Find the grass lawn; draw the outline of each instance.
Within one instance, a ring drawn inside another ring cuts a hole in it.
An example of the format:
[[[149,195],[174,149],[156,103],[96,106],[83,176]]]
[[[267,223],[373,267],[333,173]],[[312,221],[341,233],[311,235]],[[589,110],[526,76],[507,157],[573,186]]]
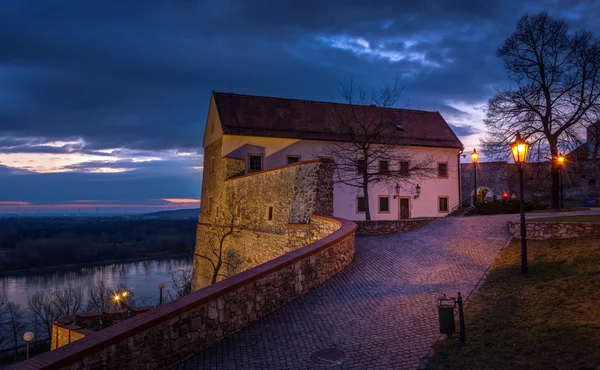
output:
[[[528,241],[530,272],[524,277],[520,272],[520,245],[518,240],[513,241],[499,256],[483,286],[466,307],[466,320],[467,346],[461,352],[458,339],[449,339],[436,344],[436,352],[427,369],[597,369],[600,364],[600,239],[573,239],[567,240]]]
[[[542,218],[528,219],[527,222],[600,222],[600,215],[581,215],[579,216],[562,216]]]

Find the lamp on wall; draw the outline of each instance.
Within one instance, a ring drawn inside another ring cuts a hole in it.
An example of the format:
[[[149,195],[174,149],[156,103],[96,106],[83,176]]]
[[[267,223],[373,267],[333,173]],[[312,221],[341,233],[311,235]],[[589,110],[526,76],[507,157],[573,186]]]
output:
[[[417,184],[415,188],[415,196],[414,194],[413,198],[416,199],[420,196],[421,190],[421,188],[419,184]]]
[[[399,197],[400,193],[400,187],[398,183],[397,183],[395,187],[395,194],[393,198],[396,199]]]

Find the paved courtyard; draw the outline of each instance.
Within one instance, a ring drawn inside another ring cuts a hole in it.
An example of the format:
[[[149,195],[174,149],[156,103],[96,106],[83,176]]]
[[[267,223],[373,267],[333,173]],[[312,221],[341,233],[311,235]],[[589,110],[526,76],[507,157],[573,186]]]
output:
[[[518,220],[518,215],[458,218],[443,218],[432,222],[420,229],[408,233],[379,236],[357,237],[355,261],[347,270],[337,275],[321,286],[231,337],[207,349],[198,356],[181,365],[179,369],[323,369],[332,367],[343,369],[416,369],[431,349],[432,343],[439,338],[437,318],[436,298],[444,293],[454,296],[459,290],[465,296],[472,291],[507,240],[506,220]],[[311,361],[311,353],[326,348],[335,348],[345,352],[345,359],[339,364],[319,365]]]

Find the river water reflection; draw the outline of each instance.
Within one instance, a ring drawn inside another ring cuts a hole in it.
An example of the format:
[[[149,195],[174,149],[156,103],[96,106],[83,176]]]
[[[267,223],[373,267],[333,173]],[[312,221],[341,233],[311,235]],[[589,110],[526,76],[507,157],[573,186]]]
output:
[[[192,268],[192,257],[182,257],[180,258],[172,258],[120,263],[99,266],[83,267],[76,267],[36,273],[0,277],[0,295],[6,296],[8,300],[21,305],[22,309],[27,309],[27,297],[39,291],[57,289],[70,285],[84,288],[84,306],[87,301],[87,288],[103,280],[109,287],[116,287],[120,284],[125,284],[134,294],[135,298],[150,297],[158,300],[159,291],[157,287],[160,282],[166,285],[165,289],[169,289],[169,281],[167,273],[170,269],[179,269]]]

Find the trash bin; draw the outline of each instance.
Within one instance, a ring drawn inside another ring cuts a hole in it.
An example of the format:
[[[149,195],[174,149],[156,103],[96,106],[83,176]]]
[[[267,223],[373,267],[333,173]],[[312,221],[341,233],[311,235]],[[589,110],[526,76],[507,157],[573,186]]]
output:
[[[448,298],[444,295],[443,297],[438,297],[438,309],[439,321],[440,333],[450,336],[456,333],[454,311],[454,299]]]

